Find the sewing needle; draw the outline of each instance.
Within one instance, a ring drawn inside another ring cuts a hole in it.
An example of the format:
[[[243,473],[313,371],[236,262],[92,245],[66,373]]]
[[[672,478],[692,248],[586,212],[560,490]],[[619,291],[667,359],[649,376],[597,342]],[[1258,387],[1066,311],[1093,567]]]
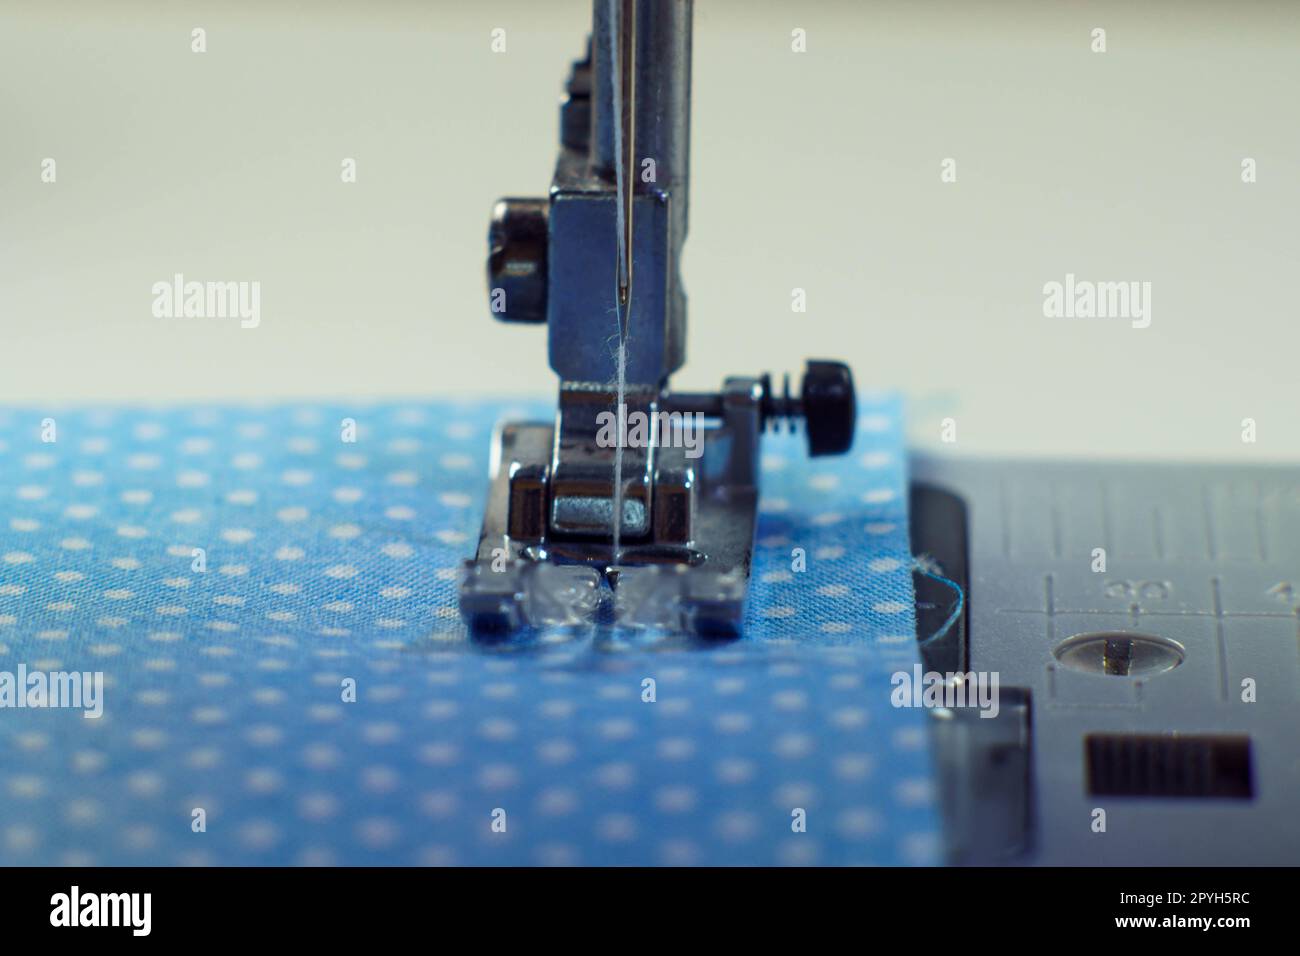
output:
[[[617,198],[621,215],[619,245],[617,289],[618,303],[621,308],[620,332],[625,339],[627,331],[627,315],[632,283],[633,213],[633,187],[635,171],[635,42],[636,0],[611,0],[619,4],[617,58],[616,71],[619,78],[617,116],[619,136],[618,167],[616,174]]]

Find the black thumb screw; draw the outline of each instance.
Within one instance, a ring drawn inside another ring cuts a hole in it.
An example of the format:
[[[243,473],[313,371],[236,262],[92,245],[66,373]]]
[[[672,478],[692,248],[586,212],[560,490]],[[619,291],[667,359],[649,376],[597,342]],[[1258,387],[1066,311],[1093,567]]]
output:
[[[801,390],[801,401],[810,456],[843,454],[851,449],[855,432],[857,403],[851,370],[846,364],[834,361],[811,360],[807,363]]]
[[[762,409],[765,426],[775,431],[783,421],[792,429],[797,418],[804,418],[810,456],[842,454],[851,449],[856,425],[856,399],[851,370],[844,363],[826,360],[809,360],[806,365],[799,399],[791,396],[789,376],[785,376],[782,392],[773,390],[770,375],[764,374],[761,379],[763,388]]]

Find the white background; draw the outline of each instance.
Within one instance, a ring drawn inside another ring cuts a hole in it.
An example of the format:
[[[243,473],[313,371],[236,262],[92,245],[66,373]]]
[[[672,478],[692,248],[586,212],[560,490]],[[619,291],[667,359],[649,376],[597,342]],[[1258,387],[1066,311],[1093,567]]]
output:
[[[714,388],[725,375],[799,369],[805,356],[847,359],[862,387],[902,387],[910,395],[912,441],[935,443],[944,414],[957,417],[959,453],[1277,459],[1300,457],[1296,272],[1300,237],[1300,4],[811,3],[699,0],[696,9],[691,230],[684,271],[690,300],[688,364],[676,384]],[[31,404],[294,397],[552,394],[543,330],[494,324],[487,311],[483,259],[489,208],[499,195],[544,195],[556,152],[558,91],[591,21],[588,0],[508,2],[3,3],[0,24],[0,402]],[[178,271],[190,279],[260,281],[262,326],[243,331],[234,320],[154,319],[150,286]],[[1070,272],[1083,279],[1151,281],[1153,325],[1043,318],[1043,285]],[[1258,420],[1258,445],[1241,444],[1242,418]],[[190,53],[192,27],[207,29],[207,54]],[[807,289],[808,314],[791,314],[792,288]],[[40,183],[42,158],[57,159],[58,183]],[[358,183],[340,183],[342,158],[357,159]],[[507,29],[507,53],[490,52],[491,28]],[[939,182],[944,157],[957,159],[958,183]],[[792,28],[807,30],[808,53],[790,52]],[[1240,182],[1245,156],[1258,160],[1258,183]],[[1090,31],[1106,28],[1108,53],[1092,53]]]

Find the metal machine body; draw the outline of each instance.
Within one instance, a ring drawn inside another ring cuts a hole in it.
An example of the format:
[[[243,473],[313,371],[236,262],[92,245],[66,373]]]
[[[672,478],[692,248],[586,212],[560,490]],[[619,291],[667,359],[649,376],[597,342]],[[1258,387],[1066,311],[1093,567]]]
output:
[[[940,574],[960,586],[957,626],[932,637],[953,608],[953,596],[930,580],[917,579],[918,635],[924,669],[938,674],[1000,674],[1000,710],[992,720],[973,707],[930,711],[949,860],[961,864],[1078,865],[1278,865],[1300,860],[1300,820],[1293,811],[1300,786],[1295,730],[1300,719],[1300,600],[1295,583],[1300,560],[1300,499],[1294,467],[970,460],[914,454],[911,524],[913,553],[933,558]]]
[[[510,423],[495,438],[490,493],[477,555],[464,566],[460,610],[474,628],[501,630],[592,621],[611,606],[613,623],[701,634],[738,635],[743,619],[756,521],[760,437],[765,427],[804,418],[811,454],[841,453],[851,446],[856,408],[851,372],[839,362],[809,362],[799,396],[773,390],[769,377],[729,377],[718,394],[672,394],[668,380],[685,360],[686,298],[678,269],[688,222],[691,0],[594,0],[593,29],[586,56],[572,66],[561,108],[560,150],[548,199],[502,199],[495,208],[489,234],[489,284],[492,309],[499,320],[547,323],[549,363],[561,380],[555,423]]]

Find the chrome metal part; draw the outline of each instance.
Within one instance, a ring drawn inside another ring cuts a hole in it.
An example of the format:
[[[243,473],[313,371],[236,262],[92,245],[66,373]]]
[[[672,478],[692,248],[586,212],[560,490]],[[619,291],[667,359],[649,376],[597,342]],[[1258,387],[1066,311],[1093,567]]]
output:
[[[685,362],[686,302],[678,268],[687,230],[692,0],[594,0],[592,33],[584,58],[573,64],[561,108],[560,151],[547,199],[506,199],[496,206],[489,235],[489,288],[493,313],[504,320],[547,323],[549,363],[560,379],[555,422],[504,424],[494,438],[491,483],[477,554],[463,568],[460,609],[476,631],[605,623],[702,635],[736,635],[742,630],[756,525],[761,432],[805,418],[811,454],[845,452],[853,436],[853,377],[840,362],[810,362],[799,397],[773,390],[769,376],[728,378],[718,394],[673,394],[668,379]]]

